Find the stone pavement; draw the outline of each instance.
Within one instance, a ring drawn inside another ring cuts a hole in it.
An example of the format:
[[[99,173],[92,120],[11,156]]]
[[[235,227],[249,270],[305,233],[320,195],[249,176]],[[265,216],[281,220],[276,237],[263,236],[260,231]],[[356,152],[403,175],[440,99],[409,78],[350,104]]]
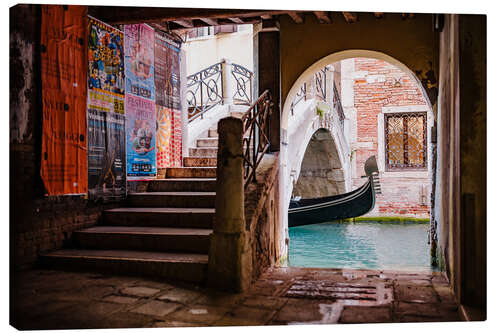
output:
[[[337,269],[274,268],[262,275],[247,292],[240,294],[222,293],[192,285],[169,282],[148,278],[115,276],[93,273],[83,273],[48,270],[29,270],[11,278],[11,289],[10,323],[18,329],[72,329],[95,328],[181,327],[310,324],[451,321],[460,321],[457,306],[446,280],[440,273],[404,273],[381,271]]]

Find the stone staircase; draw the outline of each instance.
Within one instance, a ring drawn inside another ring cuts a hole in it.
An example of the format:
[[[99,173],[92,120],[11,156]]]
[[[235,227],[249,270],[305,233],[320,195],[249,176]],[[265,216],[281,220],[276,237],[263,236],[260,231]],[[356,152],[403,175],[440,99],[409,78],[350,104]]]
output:
[[[197,167],[174,168],[167,170],[167,179],[160,179],[149,181],[147,192],[128,194],[127,207],[113,209],[104,211],[101,223],[96,226],[74,232],[72,237],[74,248],[62,249],[42,256],[41,261],[47,267],[97,271],[105,273],[140,275],[148,275],[203,284],[206,279],[208,260],[209,239],[215,212],[215,158],[186,158],[186,163]]]
[[[104,211],[101,223],[96,226],[74,232],[72,236],[72,248],[63,249],[41,256],[41,262],[46,267],[97,271],[105,273],[137,275],[148,275],[170,279],[199,283],[206,282],[208,262],[209,241],[215,212],[215,196],[218,137],[215,125],[203,133],[196,141],[196,147],[189,148],[189,157],[183,158],[184,167],[167,169],[165,179],[149,180],[146,192],[128,194],[126,207],[113,209]],[[241,117],[243,112],[234,112],[232,116]]]

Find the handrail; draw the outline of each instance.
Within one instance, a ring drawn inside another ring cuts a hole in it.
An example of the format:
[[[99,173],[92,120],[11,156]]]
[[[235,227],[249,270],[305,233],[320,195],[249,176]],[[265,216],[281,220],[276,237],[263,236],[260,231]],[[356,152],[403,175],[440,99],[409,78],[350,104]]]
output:
[[[188,105],[188,113],[189,121],[192,121],[217,105],[222,104],[223,100],[222,68],[222,62],[219,62],[187,77],[187,90],[186,97]]]
[[[342,130],[343,132],[344,128],[344,125],[345,113],[344,113],[341,101],[335,82],[333,82],[333,105],[337,112]]]
[[[246,188],[251,181],[256,181],[256,170],[264,155],[268,151],[270,146],[268,121],[272,106],[270,90],[265,90],[260,96],[249,108],[242,117],[244,133],[243,144],[243,151],[244,183]]]
[[[203,117],[206,112],[218,105],[223,105],[229,98],[235,104],[246,105],[250,105],[253,93],[253,72],[241,65],[227,62],[219,62],[191,75],[187,76],[187,90],[186,97],[188,105],[188,118],[190,122],[199,117]],[[231,96],[233,86],[236,92]],[[230,83],[230,87],[224,86]]]

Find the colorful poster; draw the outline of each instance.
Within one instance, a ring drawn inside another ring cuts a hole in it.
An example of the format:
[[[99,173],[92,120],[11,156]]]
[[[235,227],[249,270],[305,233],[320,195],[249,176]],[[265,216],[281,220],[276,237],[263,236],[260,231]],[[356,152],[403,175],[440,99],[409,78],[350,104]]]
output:
[[[125,62],[126,84],[126,93],[155,101],[154,63],[154,54],[155,36],[154,29],[144,24],[124,25],[125,43]]]
[[[42,117],[42,154],[40,174],[48,195],[83,194],[87,193],[87,168],[86,157],[87,153],[86,116],[86,73],[82,70],[86,62],[86,6],[42,5],[41,26],[41,41]]]
[[[181,110],[172,110],[173,120],[173,129],[172,158],[171,167],[182,167],[182,133],[181,114]]]
[[[125,106],[127,114],[127,126],[126,130],[127,136],[127,176],[130,180],[156,177],[156,124],[155,105],[154,101],[134,96],[130,94],[126,94]]]
[[[178,110],[181,110],[180,97],[180,43],[176,41],[167,34],[157,31],[155,37],[155,76],[156,98],[156,104]]]
[[[125,92],[124,87],[123,45],[123,33],[116,29],[89,16],[89,32],[88,55],[89,66],[88,67],[88,88],[97,91],[114,93],[123,97]]]
[[[156,148],[157,146],[157,168],[167,168],[171,166],[172,154],[173,130],[173,126],[172,111],[164,106],[156,105],[157,115],[157,131],[156,135],[157,141]]]
[[[93,18],[89,17],[88,81],[87,108],[88,136],[88,176],[89,198],[93,200],[113,201],[123,199],[126,195],[125,154],[125,119],[124,94],[123,35],[120,31]]]

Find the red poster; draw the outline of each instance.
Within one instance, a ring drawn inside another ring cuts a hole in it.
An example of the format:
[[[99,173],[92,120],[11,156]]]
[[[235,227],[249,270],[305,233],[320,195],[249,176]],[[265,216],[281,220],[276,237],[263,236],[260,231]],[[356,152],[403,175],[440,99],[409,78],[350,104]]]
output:
[[[43,122],[41,175],[48,195],[77,194],[83,194],[87,192],[87,146],[86,123],[86,73],[85,69],[87,65],[86,56],[86,6],[42,5],[41,47],[42,77]]]

